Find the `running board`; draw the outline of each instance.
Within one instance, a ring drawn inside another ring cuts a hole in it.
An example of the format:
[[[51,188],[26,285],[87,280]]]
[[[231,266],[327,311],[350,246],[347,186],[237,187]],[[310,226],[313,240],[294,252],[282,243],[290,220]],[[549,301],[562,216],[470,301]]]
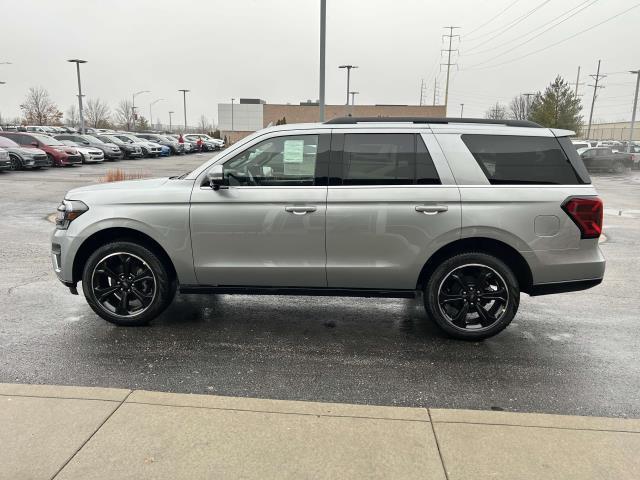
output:
[[[262,295],[291,295],[314,296],[333,296],[356,297],[410,298],[416,298],[416,290],[363,289],[319,288],[289,287],[267,287],[245,286],[219,286],[197,285],[180,285],[179,289],[180,293],[189,294],[239,294]]]

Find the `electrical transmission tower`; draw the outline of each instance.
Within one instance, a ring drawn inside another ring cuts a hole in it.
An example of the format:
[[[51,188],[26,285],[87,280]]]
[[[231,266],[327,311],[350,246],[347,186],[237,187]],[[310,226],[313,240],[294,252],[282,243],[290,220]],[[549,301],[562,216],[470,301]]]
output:
[[[441,63],[441,66],[446,65],[447,69],[446,77],[445,92],[445,99],[444,103],[445,107],[445,115],[448,103],[448,97],[450,77],[450,72],[451,66],[457,64],[451,62],[451,53],[455,51],[456,53],[459,49],[452,49],[453,38],[460,38],[460,35],[454,35],[453,31],[462,27],[451,26],[442,28],[448,29],[449,33],[442,36],[443,39],[448,38],[448,49],[442,49],[441,52],[447,52],[447,63]]]
[[[439,100],[439,90],[438,81],[437,77],[435,78],[434,79],[433,98],[433,105],[435,106]]]
[[[423,106],[425,104],[426,100],[426,96],[427,88],[424,79],[421,79],[420,96],[419,106]]]
[[[601,60],[598,61],[597,73],[594,75],[590,75],[595,81],[594,85],[589,84],[588,86],[593,87],[594,90],[593,93],[591,108],[589,119],[587,134],[587,139],[589,139],[591,130],[593,114],[594,110],[595,103],[597,96],[597,92],[599,88],[603,88],[605,87],[599,84],[600,79],[603,79],[607,76],[599,73],[600,71]]]

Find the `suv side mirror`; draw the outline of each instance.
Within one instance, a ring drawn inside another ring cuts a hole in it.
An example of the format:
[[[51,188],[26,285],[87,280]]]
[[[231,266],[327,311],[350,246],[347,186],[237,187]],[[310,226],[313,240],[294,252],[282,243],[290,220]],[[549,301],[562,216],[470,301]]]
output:
[[[227,189],[228,187],[225,183],[224,179],[223,166],[222,164],[217,164],[212,166],[209,170],[206,175],[207,180],[211,188],[215,191],[222,189]]]

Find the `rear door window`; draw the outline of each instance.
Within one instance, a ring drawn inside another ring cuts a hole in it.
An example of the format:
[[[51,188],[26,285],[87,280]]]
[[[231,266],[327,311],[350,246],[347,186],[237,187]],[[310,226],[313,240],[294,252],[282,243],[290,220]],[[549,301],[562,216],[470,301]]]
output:
[[[462,139],[485,174],[490,183],[495,185],[506,184],[557,184],[564,185],[588,183],[578,175],[571,161],[559,142],[555,137],[463,134]],[[581,162],[576,153],[577,162]]]

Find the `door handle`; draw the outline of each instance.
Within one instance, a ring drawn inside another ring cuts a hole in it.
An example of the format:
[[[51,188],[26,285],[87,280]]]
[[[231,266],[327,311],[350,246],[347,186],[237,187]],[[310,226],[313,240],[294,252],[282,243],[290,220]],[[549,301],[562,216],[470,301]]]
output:
[[[423,213],[427,215],[435,215],[439,213],[448,211],[448,206],[444,205],[419,205],[415,207],[415,211]]]
[[[295,215],[304,215],[308,213],[315,212],[318,208],[314,206],[287,206],[284,210]]]

